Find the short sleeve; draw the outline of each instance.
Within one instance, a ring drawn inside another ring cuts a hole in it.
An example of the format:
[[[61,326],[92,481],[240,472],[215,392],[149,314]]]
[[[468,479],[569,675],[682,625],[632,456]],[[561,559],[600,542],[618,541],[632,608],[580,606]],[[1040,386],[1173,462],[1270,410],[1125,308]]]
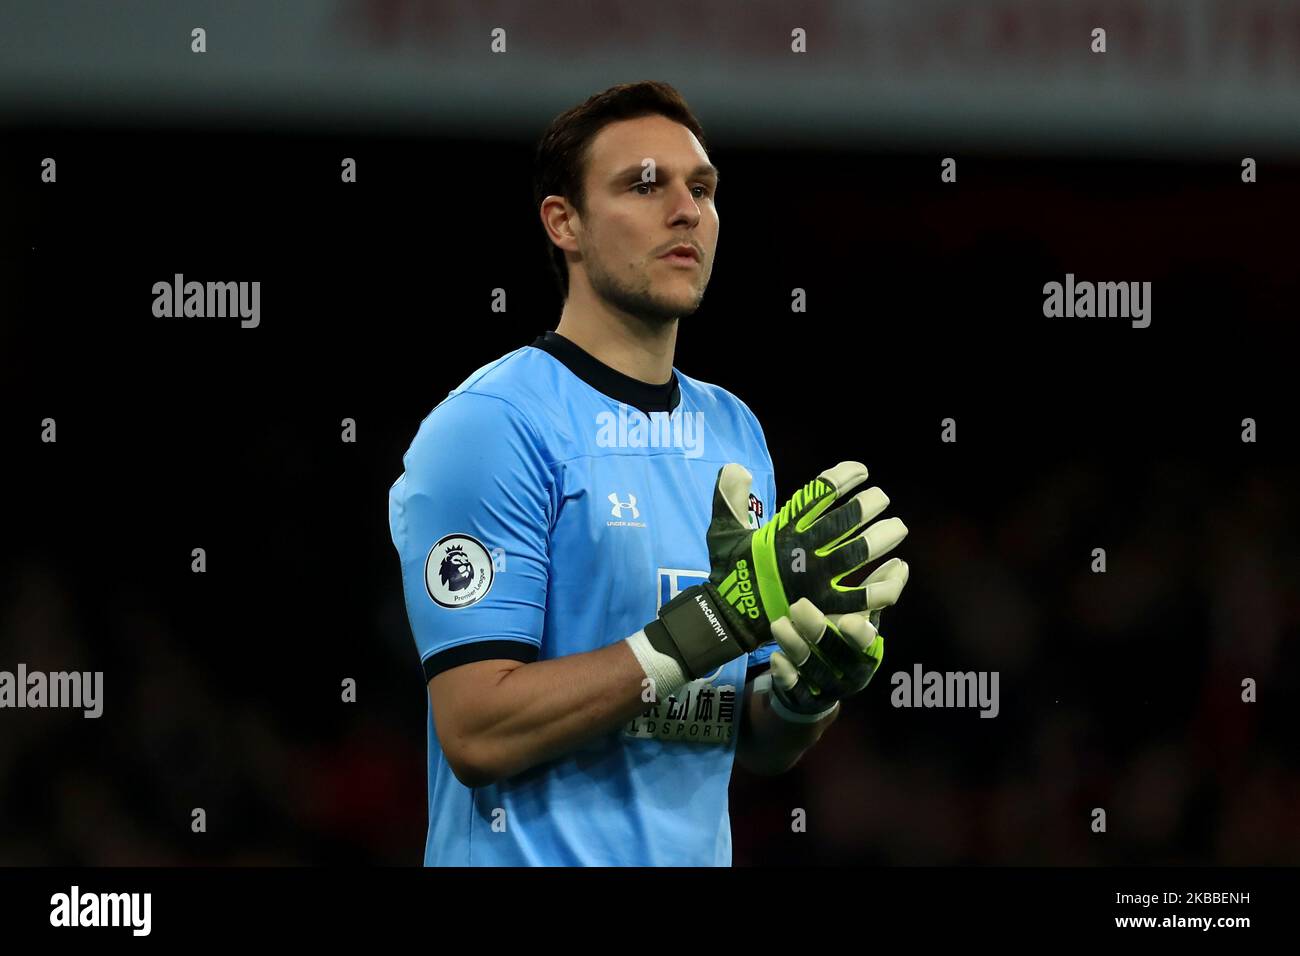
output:
[[[508,401],[488,394],[461,392],[450,396],[425,419],[404,458],[405,470],[389,491],[389,524],[392,541],[399,555],[407,614],[427,679],[460,664],[489,659],[537,660],[540,649],[549,573],[549,533],[555,502],[553,476],[537,433],[525,416]]]

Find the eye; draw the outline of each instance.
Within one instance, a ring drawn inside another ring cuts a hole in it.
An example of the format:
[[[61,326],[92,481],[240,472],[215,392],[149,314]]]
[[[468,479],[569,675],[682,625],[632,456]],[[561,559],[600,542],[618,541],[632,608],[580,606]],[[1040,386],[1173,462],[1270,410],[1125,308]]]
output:
[[[701,184],[696,184],[692,187],[692,191],[699,190],[702,192],[696,198],[705,198],[712,195],[711,189],[707,185]],[[630,188],[634,190],[642,189],[642,187],[651,188],[655,187],[658,183],[642,181],[638,181]],[[649,195],[649,193],[639,193],[639,195]]]

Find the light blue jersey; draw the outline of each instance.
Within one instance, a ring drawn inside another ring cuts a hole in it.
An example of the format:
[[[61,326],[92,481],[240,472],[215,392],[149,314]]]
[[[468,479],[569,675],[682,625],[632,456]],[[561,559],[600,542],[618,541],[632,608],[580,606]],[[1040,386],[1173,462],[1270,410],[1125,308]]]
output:
[[[772,510],[775,493],[772,463],[760,425],[747,407],[729,392],[678,373],[664,386],[646,385],[611,369],[554,332],[476,371],[428,415],[404,457],[405,470],[389,494],[390,531],[401,560],[406,608],[427,679],[460,663],[503,658],[529,662],[578,654],[616,643],[637,632],[679,591],[708,579],[706,536],[718,470],[729,461],[743,464],[754,476],[750,521],[757,527]],[[580,749],[489,786],[469,789],[455,778],[441,750],[430,709],[428,725],[428,828],[425,865],[727,866],[732,858],[728,793],[747,671],[765,664],[776,645],[770,643],[652,707],[635,720]]]

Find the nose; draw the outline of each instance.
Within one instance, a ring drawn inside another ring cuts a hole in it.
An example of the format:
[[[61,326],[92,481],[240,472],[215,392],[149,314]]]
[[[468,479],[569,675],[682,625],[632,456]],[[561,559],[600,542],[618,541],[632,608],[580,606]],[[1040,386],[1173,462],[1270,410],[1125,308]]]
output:
[[[689,187],[683,184],[673,192],[674,202],[672,208],[672,213],[669,221],[670,225],[678,224],[687,225],[693,227],[699,223],[701,216],[701,212],[698,204]]]

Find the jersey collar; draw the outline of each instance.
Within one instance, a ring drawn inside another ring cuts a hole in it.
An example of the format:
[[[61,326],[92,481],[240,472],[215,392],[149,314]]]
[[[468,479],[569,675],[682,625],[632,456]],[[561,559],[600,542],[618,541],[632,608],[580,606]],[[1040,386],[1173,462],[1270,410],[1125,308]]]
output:
[[[609,397],[648,414],[652,412],[673,412],[680,403],[680,388],[675,370],[667,383],[655,385],[639,381],[606,365],[566,338],[553,331],[548,331],[533,342],[532,346],[548,353],[567,367],[572,373],[592,387]]]

